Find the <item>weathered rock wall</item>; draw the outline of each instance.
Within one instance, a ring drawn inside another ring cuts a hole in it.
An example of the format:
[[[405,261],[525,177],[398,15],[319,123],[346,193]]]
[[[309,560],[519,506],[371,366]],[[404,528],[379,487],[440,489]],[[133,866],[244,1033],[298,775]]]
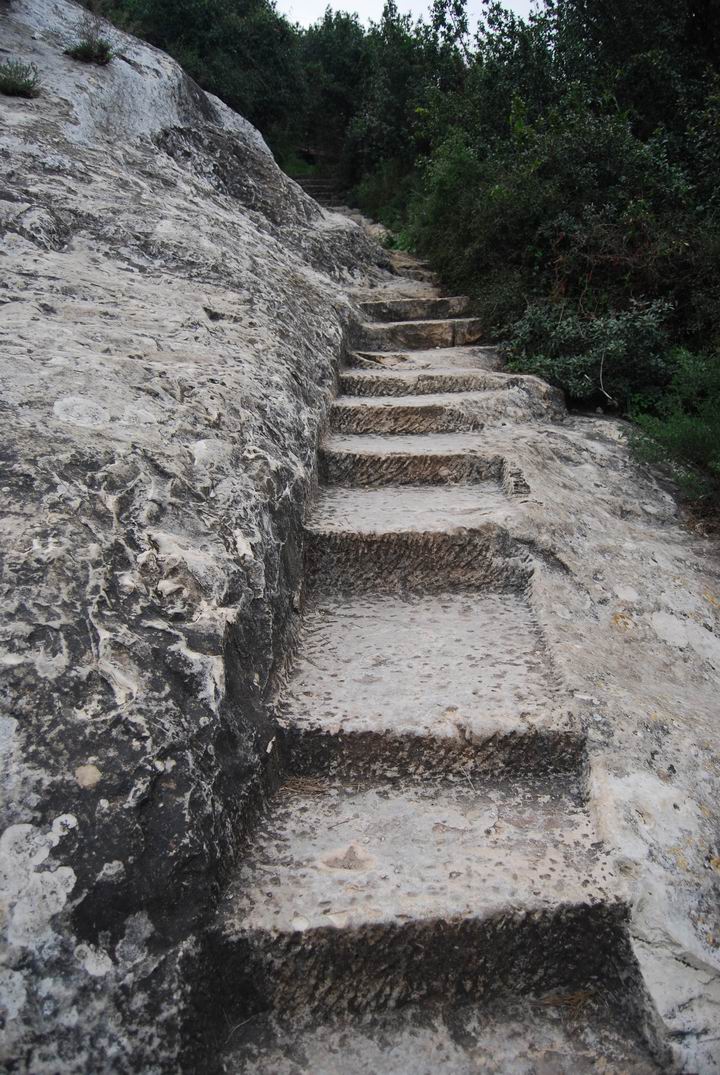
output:
[[[257,131],[198,89],[166,55],[117,33],[117,56],[105,70],[79,64],[63,54],[82,10],[66,0],[20,0],[0,7],[0,59],[9,54],[38,65],[44,92],[34,101],[0,98],[0,356],[2,364],[2,573],[1,620],[3,791],[0,852],[6,937],[0,987],[7,1020],[0,1064],[38,1073],[174,1070],[183,988],[179,965],[193,954],[193,934],[212,905],[262,773],[269,733],[262,704],[300,577],[296,538],[347,319],[343,286],[377,254],[356,224],[326,215],[279,171]]]

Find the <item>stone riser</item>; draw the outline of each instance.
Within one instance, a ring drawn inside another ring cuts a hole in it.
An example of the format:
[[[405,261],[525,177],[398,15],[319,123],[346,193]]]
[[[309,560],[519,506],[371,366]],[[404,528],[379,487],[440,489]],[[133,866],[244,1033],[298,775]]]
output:
[[[437,319],[461,317],[468,312],[469,300],[464,296],[455,296],[429,299],[408,299],[382,300],[362,302],[358,305],[368,321],[385,322],[416,321],[423,319]]]
[[[341,593],[389,593],[407,590],[426,593],[447,591],[488,589],[499,592],[522,592],[526,587],[532,572],[532,561],[524,551],[517,548],[506,530],[493,523],[472,531],[442,532],[410,532],[367,534],[305,530],[305,572],[308,585]]]
[[[439,485],[464,482],[477,483],[488,481],[502,482],[505,475],[505,461],[501,456],[481,457],[466,454],[450,455],[373,455],[366,453],[337,452],[330,449],[323,449],[319,458],[319,476],[322,483],[355,486],[420,484]]]
[[[382,374],[371,377],[350,373],[341,373],[340,378],[340,389],[347,395],[362,397],[398,397],[406,395],[427,395],[450,392],[456,393],[515,387],[520,379],[508,377],[505,381],[495,377],[489,377],[481,371],[476,373],[421,374],[412,378]]]
[[[450,1004],[487,1002],[500,997],[559,991],[567,992],[616,984],[621,965],[632,961],[624,927],[628,911],[623,903],[565,904],[558,907],[474,918],[415,920],[403,924],[380,923],[340,929],[332,927],[274,934],[264,931],[221,942],[225,995],[236,999],[238,1018],[269,1009],[308,1022],[320,1017],[324,1022],[396,1009],[418,1002],[439,1001]]]
[[[404,783],[436,777],[460,777],[471,780],[518,780],[558,778],[571,781],[578,800],[586,798],[585,780],[587,761],[586,737],[577,729],[559,730],[543,729],[497,734],[465,741],[459,737],[397,736],[381,732],[345,733],[306,729],[289,724],[279,729],[279,744],[284,766],[288,773],[300,777],[319,777],[352,781],[364,780],[381,783],[400,773]],[[277,717],[282,721],[282,710]]]
[[[373,433],[389,433],[394,434],[417,433],[465,432],[480,431],[484,425],[482,418],[472,413],[440,405],[428,405],[421,408],[413,406],[375,407],[357,407],[332,406],[330,416],[330,428],[332,432],[352,434]]]
[[[429,349],[470,345],[479,342],[483,333],[483,327],[480,319],[460,319],[458,320],[416,321],[389,323],[370,323],[357,325],[352,332],[351,342],[354,348],[362,350],[389,351],[400,349]]]
[[[403,275],[409,279],[428,284],[435,285],[438,280],[437,274],[428,269],[419,268],[403,269]]]

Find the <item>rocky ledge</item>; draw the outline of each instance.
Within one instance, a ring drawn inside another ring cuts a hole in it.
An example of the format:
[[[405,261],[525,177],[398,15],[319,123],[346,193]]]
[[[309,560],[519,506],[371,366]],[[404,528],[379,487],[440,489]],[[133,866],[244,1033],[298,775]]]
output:
[[[257,130],[191,82],[167,55],[115,32],[116,56],[106,69],[81,64],[64,55],[83,10],[64,0],[19,0],[0,7],[0,60],[10,55],[37,65],[43,90],[35,101],[0,96],[0,355],[2,362],[2,718],[3,781],[1,858],[6,938],[0,980],[5,1026],[0,1067],[46,1073],[175,1070],[184,979],[178,969],[216,897],[263,772],[270,732],[262,705],[299,577],[299,524],[348,320],[347,284],[383,257],[354,222],[326,214],[279,170]]]

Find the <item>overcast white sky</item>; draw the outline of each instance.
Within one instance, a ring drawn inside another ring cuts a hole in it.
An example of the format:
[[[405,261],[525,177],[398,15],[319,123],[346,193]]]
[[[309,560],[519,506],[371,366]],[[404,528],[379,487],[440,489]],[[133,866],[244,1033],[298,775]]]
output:
[[[279,11],[287,15],[291,21],[309,25],[322,16],[328,4],[328,0],[278,0],[277,6]],[[365,23],[370,19],[378,19],[382,11],[384,0],[331,0],[330,5],[333,9],[357,12]],[[398,9],[402,12],[410,11],[416,15],[426,14],[429,7],[429,0],[397,0]],[[530,8],[531,0],[504,0],[506,6],[522,16],[526,16]],[[469,0],[468,6],[471,17],[471,23],[474,23],[473,14],[477,15],[481,9],[480,0]]]

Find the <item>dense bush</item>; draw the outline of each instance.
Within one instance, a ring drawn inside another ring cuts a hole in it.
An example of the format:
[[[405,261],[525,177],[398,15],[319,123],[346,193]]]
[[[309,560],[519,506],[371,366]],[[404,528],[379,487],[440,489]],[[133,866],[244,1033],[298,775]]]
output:
[[[16,60],[9,60],[0,64],[0,93],[9,96],[15,96],[27,98],[32,98],[38,96],[40,91],[40,82],[39,73],[35,65],[26,63]]]
[[[547,303],[528,306],[520,319],[515,322],[508,347],[511,367],[534,373],[565,388],[571,400],[623,407],[641,394],[646,403],[658,398],[673,374],[666,326],[670,309],[667,304],[657,301],[653,303],[632,305],[628,310],[591,317],[566,303]]]
[[[634,416],[642,435],[636,439],[637,448],[646,459],[671,461],[688,492],[712,502],[715,510],[719,509],[718,492],[720,485],[720,357],[717,353],[700,355],[681,350],[672,356],[675,372],[668,388],[652,414],[643,406]]]
[[[432,0],[427,19],[414,21],[387,0],[381,19],[364,28],[354,16],[329,11],[307,31],[287,24],[269,0],[105,0],[115,16],[179,58],[197,80],[258,124],[283,162],[336,175],[362,207],[394,229],[432,262],[448,287],[469,292],[498,340],[504,340],[513,367],[535,371],[565,389],[572,402],[634,415],[647,445],[653,437],[659,453],[703,468],[709,482],[717,477],[717,459],[709,445],[717,430],[720,335],[720,0],[544,0],[541,9],[522,21],[494,0],[483,0],[483,16],[474,38],[469,34],[465,0]]]

